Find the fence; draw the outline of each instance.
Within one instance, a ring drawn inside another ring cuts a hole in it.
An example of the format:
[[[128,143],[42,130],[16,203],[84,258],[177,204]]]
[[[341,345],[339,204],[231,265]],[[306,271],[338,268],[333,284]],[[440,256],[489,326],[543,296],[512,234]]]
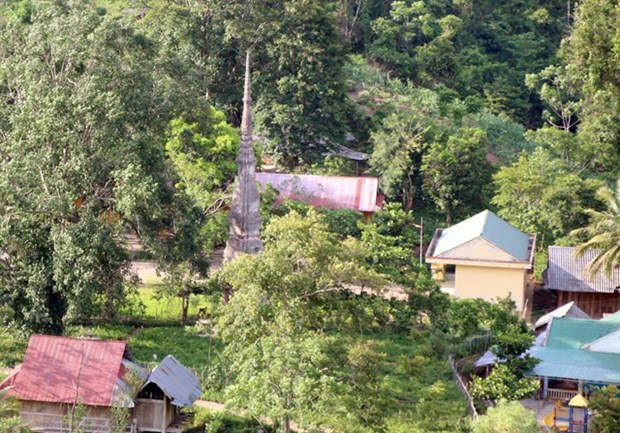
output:
[[[30,412],[20,412],[22,421],[30,426],[33,432],[46,433],[70,433],[70,427],[65,416],[60,415]],[[84,417],[79,421],[79,427],[74,427],[75,430],[86,433],[112,433],[117,430],[112,424],[110,419],[106,418]],[[124,428],[123,433],[136,433],[137,429],[135,423]]]
[[[459,389],[464,396],[470,413],[473,418],[477,420],[478,414],[476,408],[475,408],[473,399],[468,390],[466,385],[462,379],[458,371],[456,363],[454,358],[450,353],[449,360],[453,375],[455,381]]]
[[[470,337],[461,342],[454,344],[450,347],[450,353],[458,355],[460,357],[465,357],[476,353],[483,352],[489,349],[492,343],[492,332],[488,331],[487,333]]]

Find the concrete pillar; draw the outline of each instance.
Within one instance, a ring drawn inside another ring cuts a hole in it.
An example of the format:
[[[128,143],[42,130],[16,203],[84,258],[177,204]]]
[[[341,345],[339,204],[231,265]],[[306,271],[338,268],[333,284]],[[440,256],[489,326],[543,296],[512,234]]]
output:
[[[548,379],[549,378],[545,377],[543,379],[543,399],[546,399],[548,394]]]

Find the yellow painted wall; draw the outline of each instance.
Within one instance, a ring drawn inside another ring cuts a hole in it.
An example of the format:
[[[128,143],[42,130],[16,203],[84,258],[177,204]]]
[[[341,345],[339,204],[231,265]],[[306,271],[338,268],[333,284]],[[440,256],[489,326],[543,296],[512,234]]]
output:
[[[509,293],[516,304],[519,311],[523,308],[524,298],[526,270],[522,269],[456,265],[455,295],[460,298],[480,298],[491,301],[499,297],[506,297]]]

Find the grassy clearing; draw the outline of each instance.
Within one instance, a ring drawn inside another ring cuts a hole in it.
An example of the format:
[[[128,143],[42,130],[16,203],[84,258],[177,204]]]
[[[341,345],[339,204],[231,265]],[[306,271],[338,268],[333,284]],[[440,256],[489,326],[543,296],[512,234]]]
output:
[[[142,314],[137,317],[143,319],[153,321],[152,320],[170,323],[180,323],[182,314],[182,304],[179,298],[158,298],[154,287],[142,287],[138,289],[139,297],[145,308]],[[208,297],[199,295],[193,295],[190,299],[190,304],[188,314],[189,320],[194,320],[197,316],[201,308],[205,308],[207,312],[211,310],[212,302]]]
[[[133,328],[129,325],[99,324],[91,326],[82,325],[70,326],[65,331],[65,335],[71,337],[92,337],[109,340],[122,340],[127,339]]]

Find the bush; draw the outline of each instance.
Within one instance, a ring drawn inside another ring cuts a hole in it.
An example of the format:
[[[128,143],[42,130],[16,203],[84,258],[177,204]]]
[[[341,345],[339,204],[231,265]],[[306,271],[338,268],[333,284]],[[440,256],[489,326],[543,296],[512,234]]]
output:
[[[489,408],[486,415],[482,416],[472,423],[472,433],[539,433],[540,430],[537,424],[535,414],[521,405],[518,401],[509,402],[505,400],[501,400],[495,408]]]

